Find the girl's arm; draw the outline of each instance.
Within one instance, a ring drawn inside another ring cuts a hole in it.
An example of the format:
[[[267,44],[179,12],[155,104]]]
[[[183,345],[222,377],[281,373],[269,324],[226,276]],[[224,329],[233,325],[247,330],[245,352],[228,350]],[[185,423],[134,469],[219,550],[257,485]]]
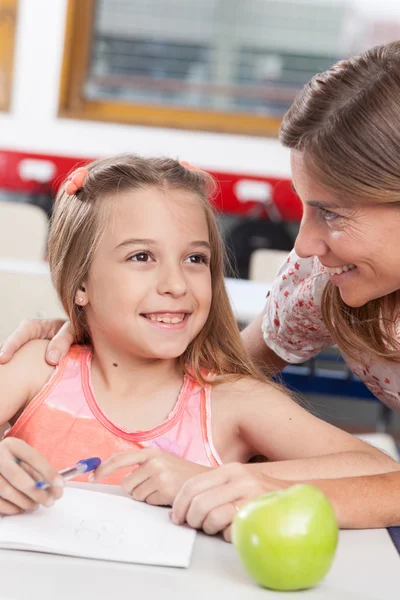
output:
[[[44,359],[45,351],[47,344],[44,340],[35,340],[24,344],[16,353],[12,360],[8,363],[0,366],[0,426],[8,422],[24,408],[46,382],[54,368],[47,365]]]
[[[0,442],[0,513],[10,515],[17,514],[26,510],[32,510],[40,504],[50,507],[62,494],[63,480],[46,458],[23,440],[11,437],[7,437]],[[47,365],[44,359],[46,344],[43,340],[37,340],[24,345],[16,354],[10,363],[0,366],[0,425],[12,422],[44,385],[55,368]],[[40,478],[51,482],[51,487],[49,491],[35,489],[35,480]]]
[[[284,393],[268,384],[246,380],[242,380],[232,384],[225,383],[225,392],[229,391],[229,402],[237,427],[239,442],[244,443],[251,455],[262,454],[271,461],[262,465],[262,472],[272,477],[287,480],[300,480],[344,477],[376,474],[400,469],[400,465],[384,453],[344,431],[314,416],[300,406]]]

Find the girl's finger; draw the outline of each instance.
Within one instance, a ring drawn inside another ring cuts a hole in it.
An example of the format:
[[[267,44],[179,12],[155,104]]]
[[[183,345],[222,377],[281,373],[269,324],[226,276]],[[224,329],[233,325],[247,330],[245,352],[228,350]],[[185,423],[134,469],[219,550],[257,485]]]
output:
[[[149,493],[153,493],[156,489],[155,483],[155,479],[150,477],[146,472],[146,469],[142,467],[134,470],[136,471],[127,475],[121,480],[120,485],[124,491],[138,501],[144,502]]]
[[[22,509],[0,497],[0,515],[14,515],[22,513],[23,511]]]
[[[40,473],[42,479],[49,481],[52,485],[51,491],[57,499],[62,496],[64,482],[61,476],[57,472],[39,452],[22,441],[14,438],[9,438],[2,443],[1,471],[1,475],[7,480],[9,484],[21,491],[35,502],[48,506],[52,504],[52,499],[48,492],[36,489],[36,479],[29,475],[25,469],[21,467],[21,461],[30,466]]]
[[[17,508],[23,511],[30,511],[36,509],[39,505],[30,498],[9,484],[9,482],[0,475],[0,499],[4,500],[13,505]]]
[[[89,479],[91,483],[96,483],[108,476],[118,469],[126,467],[133,467],[142,464],[148,460],[151,450],[145,449],[137,449],[139,450],[134,450],[115,454],[99,466],[91,475]]]
[[[75,334],[72,326],[69,321],[64,322],[64,321],[57,320],[52,322],[53,326],[50,337],[52,338],[47,348],[46,355],[46,359],[51,365],[58,364],[67,354],[75,339]]]

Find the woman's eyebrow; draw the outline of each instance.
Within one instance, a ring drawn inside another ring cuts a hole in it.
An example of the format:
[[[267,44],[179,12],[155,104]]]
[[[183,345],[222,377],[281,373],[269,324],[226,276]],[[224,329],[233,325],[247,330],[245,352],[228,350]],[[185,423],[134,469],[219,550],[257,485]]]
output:
[[[306,201],[307,206],[325,209],[330,209],[332,208],[337,209],[344,208],[344,207],[334,203],[329,202],[325,203],[326,202],[317,201],[309,200],[311,201]]]

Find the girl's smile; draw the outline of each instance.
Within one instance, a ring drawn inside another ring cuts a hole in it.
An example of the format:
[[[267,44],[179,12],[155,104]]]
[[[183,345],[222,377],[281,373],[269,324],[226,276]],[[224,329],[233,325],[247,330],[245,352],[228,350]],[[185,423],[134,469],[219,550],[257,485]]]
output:
[[[141,316],[145,318],[151,325],[160,327],[163,329],[174,331],[178,331],[184,329],[186,326],[190,317],[190,312],[182,311],[178,311],[176,312],[162,312],[142,313]]]

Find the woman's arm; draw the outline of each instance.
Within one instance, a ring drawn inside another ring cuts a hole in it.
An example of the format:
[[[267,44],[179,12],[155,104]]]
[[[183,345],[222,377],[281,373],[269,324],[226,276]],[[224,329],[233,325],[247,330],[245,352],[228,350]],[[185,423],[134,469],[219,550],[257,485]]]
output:
[[[0,364],[5,364],[10,361],[16,352],[31,340],[51,340],[48,345],[46,351],[46,360],[51,365],[57,365],[61,359],[65,357],[74,340],[74,334],[70,322],[59,319],[25,319],[18,327],[7,339],[1,346],[0,357]]]
[[[244,443],[250,455],[264,455],[271,461],[263,464],[263,472],[272,477],[287,480],[300,480],[368,475],[398,470],[400,466],[390,457],[379,450],[344,431],[316,417],[300,406],[282,391],[270,385],[246,379],[240,381],[222,384],[224,389],[216,391],[223,403],[223,412],[218,412],[218,419],[215,425],[215,441],[218,445],[218,424],[230,418],[233,430],[237,431],[238,444]],[[218,395],[212,402],[218,403]]]
[[[230,527],[238,508],[255,498],[273,491],[286,488],[298,482],[273,479],[263,472],[265,465],[257,464],[248,465],[238,464],[230,464],[192,478],[186,482],[175,499],[171,517],[174,523],[179,524],[187,523],[194,528],[201,528],[210,535],[223,531],[226,540],[230,542]],[[340,527],[357,529],[372,528],[381,528],[400,525],[400,505],[399,501],[400,471],[382,474],[347,478],[310,480],[305,482],[320,488],[327,496],[333,505]]]
[[[242,340],[254,362],[259,368],[263,372],[267,375],[271,376],[281,371],[288,363],[281,358],[265,343],[262,332],[262,326],[264,315],[264,310],[260,315],[241,332]]]

